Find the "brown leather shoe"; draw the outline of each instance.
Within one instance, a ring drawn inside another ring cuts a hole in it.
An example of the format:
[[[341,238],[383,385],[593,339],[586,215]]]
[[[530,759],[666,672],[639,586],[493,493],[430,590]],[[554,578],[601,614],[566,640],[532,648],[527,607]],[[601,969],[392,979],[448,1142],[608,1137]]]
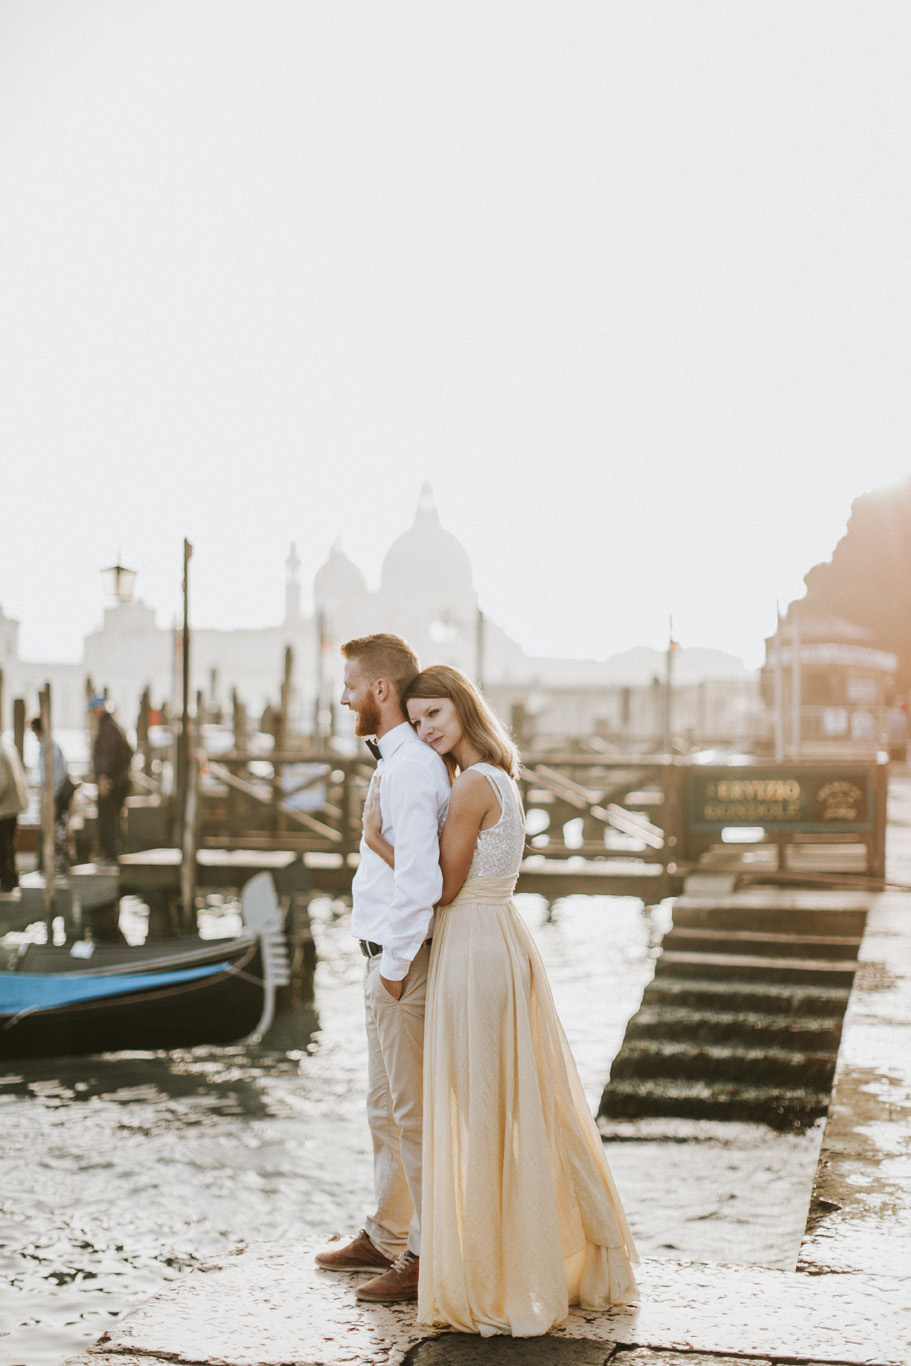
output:
[[[358,1300],[375,1303],[390,1303],[416,1300],[418,1295],[419,1257],[407,1250],[384,1274],[360,1286],[355,1294]]]
[[[376,1271],[393,1266],[391,1261],[371,1241],[365,1230],[361,1229],[355,1239],[343,1247],[327,1250],[316,1255],[315,1260],[317,1265],[323,1269],[333,1271],[356,1272]]]

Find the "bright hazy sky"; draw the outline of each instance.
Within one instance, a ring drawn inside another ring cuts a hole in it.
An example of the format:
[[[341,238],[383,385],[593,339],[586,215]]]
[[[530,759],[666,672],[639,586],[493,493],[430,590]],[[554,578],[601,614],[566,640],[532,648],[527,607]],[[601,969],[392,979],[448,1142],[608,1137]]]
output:
[[[199,626],[261,625],[281,619],[287,546],[296,540],[306,588],[336,536],[375,587],[385,549],[411,523],[422,481],[431,480],[443,523],[469,551],[482,607],[531,652],[602,657],[637,644],[665,645],[669,614],[683,646],[718,646],[757,664],[776,609],[802,593],[802,576],[842,535],[853,497],[911,473],[909,357],[911,9],[906,0],[668,0],[388,2],[381,0],[0,0],[0,606],[19,621],[26,658],[76,658],[103,605],[99,570],[118,558],[140,571],[136,590],[167,626],[179,607],[183,536],[193,543],[191,618]]]

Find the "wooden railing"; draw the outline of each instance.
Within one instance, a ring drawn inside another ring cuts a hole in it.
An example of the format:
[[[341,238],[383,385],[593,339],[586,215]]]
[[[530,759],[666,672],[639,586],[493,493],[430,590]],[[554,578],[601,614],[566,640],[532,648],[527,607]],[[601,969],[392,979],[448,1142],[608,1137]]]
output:
[[[675,890],[686,871],[708,860],[737,864],[737,827],[751,827],[751,852],[743,854],[744,866],[755,865],[758,845],[770,846],[777,870],[807,865],[807,847],[829,846],[828,863],[838,852],[836,846],[854,845],[861,857],[856,872],[882,879],[887,771],[883,764],[833,760],[777,766],[752,763],[707,767],[687,757],[555,752],[527,755],[520,779],[528,826],[526,867],[581,872],[581,865],[607,873],[606,863],[632,874],[662,875],[668,891]],[[363,805],[373,768],[372,760],[289,750],[275,753],[231,752],[203,760],[198,793],[197,848],[283,850],[340,855],[345,862],[359,846]],[[846,802],[851,794],[858,804],[855,817],[848,819]]]
[[[199,835],[200,846],[295,849],[347,853],[356,849],[360,840],[362,808],[373,767],[371,761],[287,751],[269,754],[234,752],[205,760],[201,793]]]

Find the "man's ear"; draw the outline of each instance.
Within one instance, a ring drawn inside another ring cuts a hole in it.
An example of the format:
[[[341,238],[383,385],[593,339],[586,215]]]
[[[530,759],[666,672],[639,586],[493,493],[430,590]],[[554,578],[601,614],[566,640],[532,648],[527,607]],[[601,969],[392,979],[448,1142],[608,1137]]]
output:
[[[382,677],[374,681],[374,690],[377,700],[382,703],[389,699],[391,692],[390,684]]]

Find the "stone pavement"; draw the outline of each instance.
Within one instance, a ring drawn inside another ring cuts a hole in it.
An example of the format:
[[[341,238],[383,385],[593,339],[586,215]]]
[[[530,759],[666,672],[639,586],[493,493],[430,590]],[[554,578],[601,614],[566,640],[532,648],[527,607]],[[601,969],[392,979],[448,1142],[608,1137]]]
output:
[[[859,955],[860,965],[847,1009],[836,1067],[834,1086],[819,1158],[807,1230],[801,1249],[798,1270],[874,1273],[885,1271],[911,1277],[911,897],[906,893],[887,893],[876,898],[871,906]]]
[[[640,1269],[641,1305],[605,1313],[574,1311],[565,1329],[540,1340],[487,1339],[423,1330],[414,1325],[414,1306],[359,1306],[352,1297],[357,1277],[321,1272],[312,1262],[314,1248],[261,1244],[194,1272],[122,1319],[91,1352],[72,1359],[68,1366],[158,1366],[162,1361],[230,1366],[389,1366],[463,1366],[476,1362],[615,1362],[615,1366],[677,1366],[673,1355],[699,1353],[705,1361],[814,1362],[908,1366],[911,1361],[911,1317],[906,1280],[881,1276],[809,1275],[756,1268],[646,1260]]]
[[[861,961],[846,1018],[806,1236],[796,1271],[648,1259],[640,1269],[641,1304],[608,1313],[573,1312],[564,1330],[539,1339],[481,1338],[416,1329],[413,1306],[361,1307],[352,1299],[356,1278],[319,1272],[313,1264],[314,1247],[260,1244],[193,1272],[121,1319],[92,1350],[71,1359],[67,1366],[311,1366],[497,1366],[501,1363],[556,1366],[785,1366],[911,1366],[911,894],[893,891],[873,898],[859,957]]]

